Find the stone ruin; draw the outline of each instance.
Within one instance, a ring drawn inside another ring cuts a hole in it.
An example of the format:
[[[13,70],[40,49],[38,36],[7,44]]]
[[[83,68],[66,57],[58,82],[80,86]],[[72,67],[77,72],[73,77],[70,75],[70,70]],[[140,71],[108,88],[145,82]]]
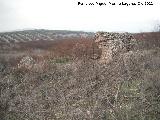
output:
[[[20,61],[18,65],[18,68],[22,68],[31,69],[35,63],[35,61],[32,57],[28,56],[24,56]]]
[[[100,60],[101,63],[108,63],[114,59],[112,58],[114,58],[122,53],[124,53],[132,50],[136,42],[136,41],[131,33],[122,33],[106,32],[97,32],[95,36],[95,41],[98,45],[98,46],[102,51],[101,57]]]

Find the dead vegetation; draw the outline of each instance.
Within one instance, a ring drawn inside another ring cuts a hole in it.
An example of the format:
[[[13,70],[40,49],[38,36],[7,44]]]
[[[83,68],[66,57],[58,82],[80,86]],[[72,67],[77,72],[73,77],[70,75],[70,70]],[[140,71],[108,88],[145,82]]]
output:
[[[118,55],[110,64],[100,64],[97,56],[94,60],[94,55],[100,56],[101,52],[95,44],[93,39],[80,39],[76,40],[74,39],[51,42],[39,42],[19,43],[19,50],[15,49],[4,54],[1,54],[0,61],[0,119],[3,120],[80,120],[160,120],[160,73],[160,53],[159,42],[156,42],[157,47],[154,47],[154,42],[149,39],[154,37],[141,38],[141,34],[137,34],[137,40],[144,40],[143,44],[138,42],[137,50]],[[23,63],[24,59],[30,61]],[[23,64],[20,68],[19,64]],[[27,66],[24,65],[28,62]],[[149,43],[150,47],[147,47]]]

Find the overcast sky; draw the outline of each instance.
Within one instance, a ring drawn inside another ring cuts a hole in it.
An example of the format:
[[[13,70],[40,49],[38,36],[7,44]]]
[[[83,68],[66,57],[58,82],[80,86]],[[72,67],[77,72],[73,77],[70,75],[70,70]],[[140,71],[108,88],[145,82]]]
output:
[[[151,31],[155,23],[157,23],[160,19],[160,13],[159,15],[160,7],[160,1],[158,4],[158,0],[150,0],[155,5],[151,6],[128,6],[130,7],[122,6],[114,6],[110,5],[102,6],[101,7],[97,5],[93,6],[78,6],[78,1],[87,3],[94,2],[92,3],[99,2],[106,2],[104,3],[113,2],[121,2],[119,1],[128,2],[138,2],[136,1],[146,2],[143,0],[0,0],[0,31],[7,31],[27,29],[42,29],[65,30],[72,30],[95,31],[119,31],[136,32]]]

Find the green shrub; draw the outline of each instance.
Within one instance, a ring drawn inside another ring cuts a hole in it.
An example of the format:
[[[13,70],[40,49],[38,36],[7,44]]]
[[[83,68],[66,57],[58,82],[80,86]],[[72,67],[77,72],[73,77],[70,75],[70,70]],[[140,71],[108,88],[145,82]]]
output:
[[[55,58],[55,63],[65,63],[69,62],[69,58],[57,58],[56,60]]]

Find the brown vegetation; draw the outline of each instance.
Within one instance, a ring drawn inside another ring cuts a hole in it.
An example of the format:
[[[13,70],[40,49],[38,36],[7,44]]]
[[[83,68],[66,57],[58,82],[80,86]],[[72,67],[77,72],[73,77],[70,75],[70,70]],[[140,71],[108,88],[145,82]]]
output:
[[[17,43],[12,49],[12,51],[7,51],[0,55],[0,120],[80,120],[160,120],[160,80],[159,82],[160,74],[160,53],[158,33],[141,33],[139,34],[135,34],[138,43],[137,50],[118,55],[108,64],[100,64],[94,55],[100,56],[101,52],[95,43],[93,38],[88,38],[66,39],[54,41],[34,41],[23,43]],[[27,65],[22,65],[25,60],[29,61]],[[149,40],[156,40],[157,42]],[[154,47],[156,42],[156,48]],[[144,41],[142,45],[142,41]]]
[[[157,47],[158,49],[160,46],[160,32],[151,32],[147,33],[138,33],[133,36],[138,40],[139,45],[139,49],[152,49]]]

